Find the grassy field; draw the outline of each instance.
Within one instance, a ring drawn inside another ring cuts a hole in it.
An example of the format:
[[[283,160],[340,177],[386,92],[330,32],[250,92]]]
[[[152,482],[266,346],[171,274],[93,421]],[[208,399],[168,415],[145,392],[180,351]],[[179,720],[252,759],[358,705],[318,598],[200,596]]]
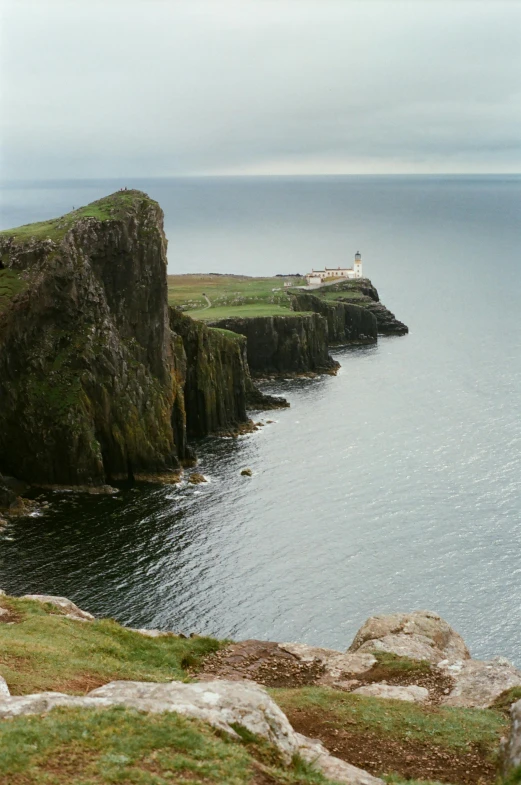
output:
[[[178,276],[168,276],[168,293],[170,305],[181,307],[196,319],[213,320],[232,316],[254,316],[289,315],[289,299],[284,288],[284,281],[306,284],[305,279],[274,277],[259,278],[233,275],[182,275]],[[210,301],[212,307],[208,307]]]

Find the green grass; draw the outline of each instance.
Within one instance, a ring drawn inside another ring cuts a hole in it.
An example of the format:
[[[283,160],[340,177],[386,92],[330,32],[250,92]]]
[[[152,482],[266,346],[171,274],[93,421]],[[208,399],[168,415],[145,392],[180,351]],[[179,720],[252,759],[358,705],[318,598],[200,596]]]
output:
[[[494,704],[494,708],[500,710],[509,711],[511,705],[517,701],[521,699],[521,687],[514,687],[504,692],[495,700]]]
[[[284,711],[289,711],[297,708],[318,711],[328,720],[332,727],[356,727],[361,732],[365,730],[385,736],[443,746],[455,750],[463,750],[473,744],[478,744],[492,756],[496,752],[501,735],[508,729],[508,721],[501,712],[490,710],[446,708],[429,709],[411,703],[360,696],[319,687],[306,687],[298,690],[284,689],[270,691],[274,698]]]
[[[398,656],[392,653],[380,651],[382,652],[374,652],[373,655],[377,661],[377,665],[385,669],[391,674],[399,675],[404,674],[417,675],[429,673],[431,670],[430,662],[423,660],[413,660],[406,657]]]
[[[92,217],[102,221],[119,218],[134,205],[148,197],[140,191],[130,190],[132,191],[120,191],[96,201],[88,205],[72,211],[60,217],[46,221],[33,223],[10,229],[0,231],[0,239],[8,237],[12,238],[17,242],[23,242],[32,238],[41,239],[48,238],[57,242],[63,238],[76,221],[83,218]]]
[[[265,782],[283,785],[326,785],[330,782],[298,759],[289,767],[283,767],[275,750],[246,732],[243,741],[236,741],[218,735],[208,726],[173,713],[144,714],[134,710],[117,707],[100,711],[59,708],[42,717],[19,717],[0,724],[0,782],[12,785],[95,785],[118,783],[142,785],[163,785],[188,782],[201,785],[253,785],[259,771],[265,771]]]
[[[0,313],[7,308],[8,305],[12,298],[25,289],[26,283],[18,271],[10,269],[0,269]]]
[[[0,674],[5,678],[12,693],[18,695],[50,690],[81,694],[114,679],[121,679],[164,682],[188,677],[186,668],[194,664],[204,655],[217,650],[221,644],[212,638],[180,638],[175,636],[148,638],[122,627],[113,620],[97,620],[88,624],[64,618],[53,606],[44,606],[40,603],[12,598],[2,598],[2,606],[8,608],[22,620],[12,625],[0,624]]]
[[[234,306],[229,306],[213,307],[206,310],[192,311],[187,312],[192,318],[205,321],[214,321],[231,317],[244,318],[276,316],[280,316],[293,317],[299,315],[304,315],[276,304],[264,303],[256,303]],[[309,313],[305,314],[309,316]]]

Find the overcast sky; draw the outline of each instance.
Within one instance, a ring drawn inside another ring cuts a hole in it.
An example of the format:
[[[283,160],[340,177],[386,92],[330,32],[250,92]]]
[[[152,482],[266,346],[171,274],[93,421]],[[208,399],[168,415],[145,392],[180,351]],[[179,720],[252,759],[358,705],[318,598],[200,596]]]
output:
[[[1,0],[1,174],[3,178],[163,176],[182,174],[231,174],[449,172],[521,172],[521,0],[175,0]]]

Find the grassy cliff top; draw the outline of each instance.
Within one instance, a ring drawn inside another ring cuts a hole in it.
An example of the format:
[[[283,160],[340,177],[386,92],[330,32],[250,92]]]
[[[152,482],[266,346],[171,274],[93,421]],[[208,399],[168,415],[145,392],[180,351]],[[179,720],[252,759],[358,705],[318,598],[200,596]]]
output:
[[[303,315],[290,309],[289,293],[302,291],[298,287],[307,286],[305,277],[289,276],[256,277],[216,273],[212,274],[168,275],[168,293],[170,305],[179,307],[194,319],[212,321],[233,317],[242,318],[283,315],[290,316]],[[362,305],[373,302],[363,291],[371,283],[366,279],[353,279],[344,281],[336,281],[331,285],[326,285],[317,289],[309,290],[310,294],[330,302],[340,300]]]
[[[49,239],[57,242],[62,239],[70,228],[78,221],[84,218],[91,217],[103,221],[119,219],[125,217],[131,209],[145,202],[156,205],[158,204],[146,194],[138,190],[129,190],[116,192],[70,212],[64,215],[50,220],[23,225],[15,228],[0,231],[0,241],[5,238],[12,238],[16,241],[23,242],[33,238],[42,240]]]
[[[237,275],[203,274],[168,276],[168,288],[169,304],[181,308],[189,315],[196,319],[211,321],[235,316],[239,318],[282,315],[293,316],[298,315],[290,309],[290,300],[284,283],[289,282],[295,285],[305,284],[305,279],[292,276],[254,277]]]

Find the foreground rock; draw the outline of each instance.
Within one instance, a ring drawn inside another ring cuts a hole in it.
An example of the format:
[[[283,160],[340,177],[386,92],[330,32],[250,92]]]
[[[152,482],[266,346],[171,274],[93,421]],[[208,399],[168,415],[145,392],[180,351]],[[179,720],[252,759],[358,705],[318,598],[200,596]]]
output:
[[[63,611],[65,616],[69,618],[81,621],[92,621],[95,617],[88,612],[81,609],[70,600],[68,598],[50,595],[24,595],[21,599],[36,601],[42,603],[50,604]]]
[[[5,680],[1,675],[0,677],[0,698],[6,697],[10,697],[10,692],[7,684]]]
[[[0,719],[23,715],[45,713],[57,706],[69,706],[101,709],[116,705],[131,707],[142,711],[155,713],[171,711],[206,722],[233,737],[238,737],[233,725],[238,724],[254,734],[267,740],[277,748],[287,765],[296,754],[300,754],[328,776],[347,785],[379,785],[382,781],[357,768],[331,756],[320,743],[302,736],[294,731],[286,716],[262,687],[251,682],[216,681],[187,684],[176,682],[165,684],[138,682],[115,681],[92,691],[85,697],[70,696],[58,693],[43,693],[20,697],[0,697]]]
[[[502,762],[503,774],[507,776],[513,773],[519,767],[521,767],[521,701],[517,701],[511,708],[510,712],[512,720],[512,725],[509,737],[505,742],[503,748]]]
[[[423,703],[429,699],[429,691],[425,688],[416,685],[400,686],[389,685],[384,683],[375,683],[364,685],[352,691],[356,694],[372,697],[394,700],[400,700],[408,702]]]
[[[521,672],[507,660],[501,656],[489,661],[470,660],[462,661],[452,664],[443,662],[438,665],[439,669],[450,674],[455,682],[455,687],[441,703],[449,706],[468,708],[490,708],[501,694],[515,687],[521,687]]]
[[[410,613],[399,613],[375,616],[368,619],[357,633],[349,649],[350,652],[375,651],[387,652],[400,656],[420,660],[424,659],[434,664],[446,660],[453,662],[470,658],[470,654],[461,636],[456,632],[437,614],[431,611],[415,611]]]

